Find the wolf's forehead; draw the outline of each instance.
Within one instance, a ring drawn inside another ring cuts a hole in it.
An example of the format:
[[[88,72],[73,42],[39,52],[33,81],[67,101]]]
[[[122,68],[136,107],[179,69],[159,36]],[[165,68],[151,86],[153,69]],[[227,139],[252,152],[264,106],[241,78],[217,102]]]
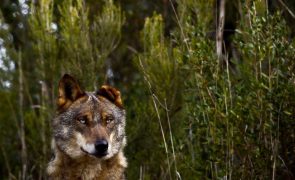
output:
[[[112,108],[112,106],[104,101],[95,94],[96,93],[91,92],[87,92],[87,96],[88,96],[86,101],[85,102],[83,106],[86,107],[90,108],[90,109],[95,111],[98,110],[106,110],[110,108],[111,106]]]
[[[81,107],[83,108],[81,109],[86,109],[92,111],[96,111],[102,108],[102,104],[103,104],[101,100],[93,93],[91,93],[87,92],[87,97],[86,102],[85,100]]]
[[[90,92],[87,92],[87,96],[88,96],[87,102],[93,102],[98,103],[99,101],[99,100],[94,93]]]
[[[97,113],[105,112],[106,113],[112,113],[117,109],[116,106],[106,100],[105,99],[98,96],[93,92],[86,92],[86,97],[84,101],[79,107],[79,111],[91,111]]]

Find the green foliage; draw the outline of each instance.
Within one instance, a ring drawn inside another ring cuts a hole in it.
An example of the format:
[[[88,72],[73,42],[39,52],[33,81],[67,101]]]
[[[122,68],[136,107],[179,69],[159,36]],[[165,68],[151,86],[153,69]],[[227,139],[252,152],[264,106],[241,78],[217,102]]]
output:
[[[80,78],[85,86],[95,88],[98,86],[96,84],[98,80],[97,76],[101,82],[104,78],[104,73],[103,73],[106,59],[115,48],[120,40],[120,36],[121,28],[124,22],[124,18],[120,8],[118,8],[114,5],[112,0],[107,1],[104,6],[101,13],[95,16],[93,21],[89,21],[88,16],[88,10],[81,0],[74,4],[71,0],[62,2],[64,3],[59,8],[62,15],[59,23],[61,31],[61,35],[63,38],[60,43],[63,49],[63,58],[64,64],[63,68],[68,72],[73,72],[73,74]],[[85,71],[90,72],[85,74]],[[102,72],[98,75],[97,72]]]
[[[99,82],[104,81],[106,68],[105,63],[109,55],[116,47],[120,40],[121,32],[121,28],[124,22],[124,17],[120,8],[114,5],[113,1],[106,1],[103,6],[101,12],[95,15],[93,20],[89,20],[88,7],[82,0],[67,0],[63,1],[59,4],[52,0],[43,0],[39,2],[31,2],[30,7],[30,13],[27,18],[29,37],[28,47],[17,49],[13,48],[11,41],[9,41],[9,32],[1,29],[1,36],[7,53],[1,59],[6,69],[1,72],[1,93],[5,97],[1,102],[1,107],[11,114],[10,116],[5,113],[1,114],[1,133],[2,131],[0,142],[2,148],[1,166],[6,168],[1,170],[2,174],[8,174],[7,177],[12,178],[21,178],[23,161],[27,161],[27,172],[26,176],[28,179],[45,178],[45,170],[51,154],[50,144],[51,140],[50,125],[51,120],[54,116],[55,110],[55,101],[57,94],[58,81],[62,74],[66,72],[75,75],[81,82],[86,89],[90,89],[97,88]],[[20,153],[24,148],[20,140],[22,130],[21,123],[25,124],[24,128],[26,148],[26,160],[22,159]],[[15,69],[9,69],[9,63],[15,65]],[[19,101],[20,97],[23,97],[23,101]],[[8,141],[15,142],[9,145]],[[1,23],[5,24],[1,18]]]
[[[187,0],[165,1],[161,4],[157,1],[138,1],[126,0],[117,5],[112,0],[98,1],[66,0],[60,1],[42,0],[37,2],[31,2],[28,15],[24,15],[24,27],[17,30],[29,32],[25,43],[15,45],[13,31],[5,27],[4,16],[0,15],[0,48],[5,47],[6,51],[4,55],[0,53],[0,103],[0,172],[5,179],[21,179],[23,168],[21,133],[21,122],[25,123],[24,131],[27,148],[27,179],[45,179],[45,166],[50,158],[50,122],[54,115],[58,80],[64,72],[75,75],[87,90],[93,90],[100,83],[109,81],[121,90],[127,112],[127,135],[128,143],[126,150],[129,166],[127,170],[127,179],[285,179],[294,173],[295,111],[295,52],[293,30],[288,22],[282,18],[283,11],[270,14],[264,1],[239,1],[226,10],[227,18],[241,19],[231,39],[231,45],[236,51],[236,56],[228,56],[222,64],[217,60],[214,41],[215,31],[213,27],[216,0],[203,1]],[[106,74],[107,70],[113,73],[112,82]]]
[[[127,125],[134,127],[130,131],[136,138],[130,136],[128,149],[132,150],[132,154],[133,158],[130,159],[130,163],[135,165],[128,168],[128,178],[133,179],[139,176],[141,176],[146,179],[156,179],[160,173],[162,178],[167,178],[176,177],[175,173],[171,176],[171,168],[175,172],[176,164],[175,159],[173,159],[173,146],[172,142],[173,136],[163,134],[164,132],[168,132],[183,123],[180,118],[170,122],[169,116],[175,116],[175,111],[179,110],[181,102],[181,98],[179,94],[181,91],[181,83],[179,82],[181,79],[180,72],[173,54],[173,52],[169,51],[169,44],[165,42],[163,20],[160,15],[154,15],[153,17],[147,18],[142,33],[142,41],[144,49],[143,53],[139,54],[136,63],[143,73],[144,79],[146,86],[140,87],[146,89],[144,92],[150,96],[141,97],[141,100],[135,99],[130,110],[135,112],[134,118],[136,119],[136,123],[132,121],[128,121],[133,124]],[[154,159],[163,159],[165,163],[161,164]],[[173,167],[166,166],[167,163]],[[140,167],[140,172],[138,171],[138,167]],[[148,170],[147,174],[143,173]],[[141,162],[144,158],[144,163]]]
[[[161,55],[157,53],[158,43],[168,41],[163,39],[157,27],[163,27],[159,16],[146,20],[146,25],[144,30],[153,34],[143,34],[143,38],[149,40],[143,54],[140,59],[148,59],[142,71],[150,86],[161,89],[161,99],[170,98],[172,93],[165,94],[165,80],[169,80],[170,74],[165,71],[165,67],[157,62],[157,57],[162,57],[158,61],[162,63],[167,61],[165,57],[166,52],[173,51],[173,56],[168,56],[169,62],[173,62],[174,57],[176,59],[175,72],[182,71],[178,74],[186,75],[182,81],[178,81],[180,89],[174,91],[182,91],[178,95],[184,99],[181,118],[185,123],[172,131],[175,140],[178,171],[182,178],[193,177],[200,179],[217,179],[226,177],[230,179],[269,179],[277,176],[282,177],[287,170],[286,164],[292,152],[294,137],[287,138],[287,134],[294,134],[293,126],[294,122],[294,89],[294,48],[288,40],[288,33],[285,22],[281,19],[280,15],[256,15],[255,3],[251,9],[245,9],[250,15],[250,21],[241,25],[235,38],[235,43],[241,52],[243,63],[235,65],[238,70],[232,71],[231,65],[227,62],[222,69],[215,55],[213,42],[208,39],[204,31],[208,25],[192,21],[193,13],[185,13],[185,18],[180,16],[180,27],[172,35],[175,46],[160,49]],[[152,169],[157,167],[149,167],[151,172],[157,172],[162,178],[161,173]],[[161,119],[167,118],[165,114],[161,114]],[[293,167],[292,162],[288,161],[288,166]],[[169,131],[165,131],[165,135],[169,136]],[[186,134],[180,132],[185,129]],[[159,69],[164,70],[162,75]],[[150,58],[153,62],[148,64]],[[167,160],[165,165],[169,167]],[[154,90],[150,93],[158,92]]]
[[[147,18],[145,22],[144,28],[142,32],[142,40],[144,48],[143,54],[139,56],[140,67],[146,74],[146,81],[150,83],[152,93],[154,93],[159,99],[162,103],[166,99],[169,109],[177,108],[172,106],[178,106],[176,101],[178,91],[180,87],[178,87],[180,78],[179,76],[179,72],[176,61],[173,56],[173,52],[169,51],[169,47],[167,42],[165,42],[164,33],[163,18],[159,15],[155,15],[151,18]]]

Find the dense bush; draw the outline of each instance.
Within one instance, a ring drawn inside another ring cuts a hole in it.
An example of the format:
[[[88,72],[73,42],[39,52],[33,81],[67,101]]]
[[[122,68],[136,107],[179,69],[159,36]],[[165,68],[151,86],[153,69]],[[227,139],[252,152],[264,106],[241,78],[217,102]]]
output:
[[[0,16],[0,48],[6,52],[0,51],[0,92],[1,96],[0,131],[0,172],[5,179],[44,179],[46,163],[50,160],[50,123],[54,114],[57,83],[62,74],[66,72],[75,75],[88,91],[104,83],[110,83],[121,90],[127,112],[127,126],[128,144],[126,149],[129,165],[126,174],[129,179],[293,179],[295,170],[294,154],[295,144],[295,49],[291,31],[281,12],[270,13],[263,1],[239,2],[239,11],[240,21],[230,39],[235,55],[230,55],[229,50],[225,50],[223,59],[219,62],[216,52],[215,42],[212,38],[212,30],[214,1],[200,2],[189,0],[169,1],[169,10],[163,5],[154,9],[163,8],[167,14],[162,15],[149,9],[154,1],[143,1],[141,8],[148,11],[143,27],[137,26],[132,29],[130,22],[136,14],[142,18],[142,13],[125,4],[116,4],[112,0],[100,1],[99,5],[92,1],[72,0],[57,1],[43,0],[38,3],[32,2],[29,9],[30,13],[24,15],[25,23],[23,28],[26,41],[18,46],[12,44],[17,36],[7,27],[3,16]],[[228,9],[228,14],[234,14],[233,9]]]
[[[175,96],[182,100],[177,103],[181,108],[180,116],[170,116],[170,122],[173,122],[172,135],[175,149],[171,148],[166,152],[166,145],[171,146],[168,141],[170,133],[168,128],[165,132],[165,136],[162,140],[162,158],[165,159],[164,153],[167,153],[168,159],[166,163],[175,179],[179,175],[185,179],[189,177],[198,177],[198,179],[212,178],[247,179],[269,179],[277,177],[291,178],[294,165],[292,152],[294,139],[294,100],[294,47],[289,38],[288,28],[279,13],[272,15],[265,13],[265,15],[257,15],[256,7],[257,3],[254,3],[251,8],[244,9],[250,16],[242,21],[234,38],[234,43],[240,54],[240,59],[225,59],[224,63],[219,62],[215,53],[215,45],[208,38],[205,30],[208,24],[204,23],[195,23],[193,13],[188,12],[184,13],[185,18],[181,17],[182,21],[171,37],[163,40],[163,34],[160,29],[163,25],[160,16],[155,16],[151,19],[147,19],[144,30],[153,34],[144,35],[150,40],[145,43],[147,49],[139,58],[139,62],[144,61],[142,72],[146,80],[148,87],[152,87],[151,97],[158,105],[153,110],[157,112],[159,107],[164,111],[160,118],[159,126],[167,126],[165,111],[173,114],[175,108],[168,103],[168,108],[161,106],[169,99],[173,101]],[[170,82],[171,78],[170,67],[177,73],[177,78]],[[173,86],[173,82],[177,82],[177,86],[171,89],[168,85]],[[159,41],[163,48],[158,52]],[[167,178],[167,174],[163,174],[162,178]],[[161,73],[166,74],[164,79]],[[158,173],[164,172],[161,168]],[[158,121],[156,116],[153,121]]]

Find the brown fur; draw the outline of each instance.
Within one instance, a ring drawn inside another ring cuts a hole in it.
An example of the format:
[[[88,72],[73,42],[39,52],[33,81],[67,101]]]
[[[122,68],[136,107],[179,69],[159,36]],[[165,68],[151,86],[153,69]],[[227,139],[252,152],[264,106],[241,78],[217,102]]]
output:
[[[76,180],[81,179],[86,180],[90,179],[101,180],[121,180],[125,179],[124,175],[124,171],[127,166],[125,156],[121,153],[120,153],[113,157],[103,162],[98,160],[95,160],[89,157],[83,159],[78,161],[72,159],[63,153],[57,150],[56,159],[49,164],[47,171],[52,179],[65,180]]]
[[[59,96],[57,102],[58,109],[57,114],[52,123],[53,129],[53,137],[52,146],[54,153],[54,157],[48,165],[47,170],[50,179],[74,179],[114,180],[124,179],[124,171],[127,166],[127,162],[123,153],[123,149],[126,143],[125,132],[125,111],[122,104],[120,92],[114,88],[109,86],[103,86],[95,93],[88,93],[83,91],[75,79],[68,75],[64,75],[59,84]],[[103,140],[109,143],[105,154],[101,155],[95,144],[96,142]]]

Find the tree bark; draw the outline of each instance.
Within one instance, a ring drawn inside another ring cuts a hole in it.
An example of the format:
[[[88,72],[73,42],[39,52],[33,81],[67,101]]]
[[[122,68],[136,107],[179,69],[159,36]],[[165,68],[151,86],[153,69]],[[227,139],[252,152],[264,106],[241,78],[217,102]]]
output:
[[[24,86],[23,80],[22,63],[22,56],[20,52],[18,54],[19,74],[19,114],[20,132],[21,150],[22,169],[22,180],[25,180],[26,176],[27,166],[27,151],[25,139],[25,124],[23,115],[24,101],[24,90],[23,86]]]
[[[216,52],[219,62],[221,62],[223,57],[222,47],[223,45],[223,36],[224,28],[225,12],[225,1],[227,0],[220,0],[220,5],[216,7],[220,8],[219,9],[218,22],[218,26],[215,27],[217,27],[216,34]]]

